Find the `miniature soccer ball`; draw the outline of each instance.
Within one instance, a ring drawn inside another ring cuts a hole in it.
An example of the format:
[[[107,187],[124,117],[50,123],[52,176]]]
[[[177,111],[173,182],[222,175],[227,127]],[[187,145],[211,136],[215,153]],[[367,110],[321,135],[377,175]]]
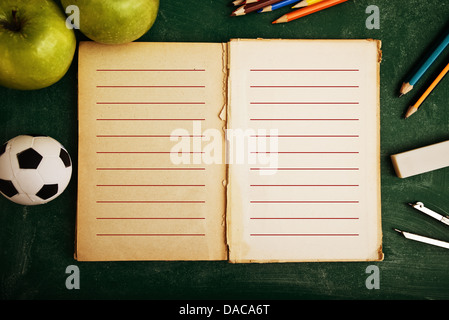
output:
[[[42,136],[20,135],[10,140],[0,147],[0,193],[13,202],[24,205],[37,205],[46,203],[58,197],[66,188],[70,180],[72,172],[72,163],[69,155],[65,148],[57,141],[50,137],[46,136]]]

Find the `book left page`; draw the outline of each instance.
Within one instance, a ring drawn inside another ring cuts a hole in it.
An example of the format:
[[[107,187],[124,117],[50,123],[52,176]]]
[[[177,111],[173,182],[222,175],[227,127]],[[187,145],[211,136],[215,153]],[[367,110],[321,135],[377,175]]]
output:
[[[159,260],[223,260],[227,258],[225,234],[225,185],[226,171],[223,148],[225,119],[222,115],[225,108],[225,45],[218,43],[148,43],[136,42],[124,45],[110,46],[89,42],[81,42],[79,52],[79,150],[77,226],[75,258],[82,261]]]

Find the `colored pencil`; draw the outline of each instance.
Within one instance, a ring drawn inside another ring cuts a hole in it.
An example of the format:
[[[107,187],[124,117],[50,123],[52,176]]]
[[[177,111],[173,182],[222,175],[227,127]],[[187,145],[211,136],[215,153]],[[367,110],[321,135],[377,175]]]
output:
[[[405,118],[407,118],[417,111],[417,110],[420,106],[433,90],[439,83],[449,71],[449,62],[444,69],[441,72],[418,100],[415,104],[409,107],[405,116]]]
[[[305,16],[314,13],[342,3],[347,1],[349,0],[326,0],[321,2],[320,2],[313,5],[296,10],[286,14],[280,18],[272,22],[273,24],[290,22],[291,21]]]
[[[262,0],[236,0],[232,2],[232,5],[235,6],[248,4],[260,1]]]
[[[267,6],[261,9],[259,9],[258,13],[265,12],[270,12],[274,10],[278,9],[291,4],[294,3],[298,2],[298,0],[284,0],[282,1],[281,1],[272,5]]]
[[[324,0],[303,0],[301,1],[291,8],[300,8],[309,6],[315,4],[319,2],[321,2]]]
[[[231,16],[236,16],[245,15],[251,12],[253,12],[263,8],[264,7],[281,1],[283,0],[260,0],[260,1],[253,3],[244,5],[240,7],[231,14]]]
[[[400,92],[400,96],[404,95],[412,90],[414,86],[428,69],[443,51],[447,47],[449,43],[449,32],[445,37],[431,53],[428,57],[424,62],[413,75],[408,82],[404,82],[401,87]]]

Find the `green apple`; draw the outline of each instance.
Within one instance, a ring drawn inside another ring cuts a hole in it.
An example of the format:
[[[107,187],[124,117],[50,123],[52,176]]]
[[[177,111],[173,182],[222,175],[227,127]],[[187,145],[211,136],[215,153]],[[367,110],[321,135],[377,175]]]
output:
[[[79,28],[82,33],[90,39],[100,43],[109,44],[121,44],[131,42],[143,36],[152,26],[156,19],[159,7],[159,0],[61,0],[62,5],[66,8],[72,5],[76,6],[79,10]]]
[[[27,0],[0,0],[0,85],[13,89],[30,90],[40,89],[54,84],[64,76],[71,64],[76,48],[76,38],[73,30],[67,28],[65,23],[66,17],[59,6],[52,1],[48,0],[31,1]]]

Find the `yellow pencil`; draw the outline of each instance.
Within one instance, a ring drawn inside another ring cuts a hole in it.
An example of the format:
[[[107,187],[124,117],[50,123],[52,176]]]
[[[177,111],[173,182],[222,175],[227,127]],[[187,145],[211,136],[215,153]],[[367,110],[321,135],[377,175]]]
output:
[[[432,91],[438,84],[449,71],[449,62],[446,67],[443,70],[432,83],[418,100],[415,104],[409,107],[406,113],[405,118],[407,118],[417,111],[419,107]]]
[[[324,0],[303,0],[301,1],[292,7],[293,8],[299,8],[309,6],[322,1]]]

